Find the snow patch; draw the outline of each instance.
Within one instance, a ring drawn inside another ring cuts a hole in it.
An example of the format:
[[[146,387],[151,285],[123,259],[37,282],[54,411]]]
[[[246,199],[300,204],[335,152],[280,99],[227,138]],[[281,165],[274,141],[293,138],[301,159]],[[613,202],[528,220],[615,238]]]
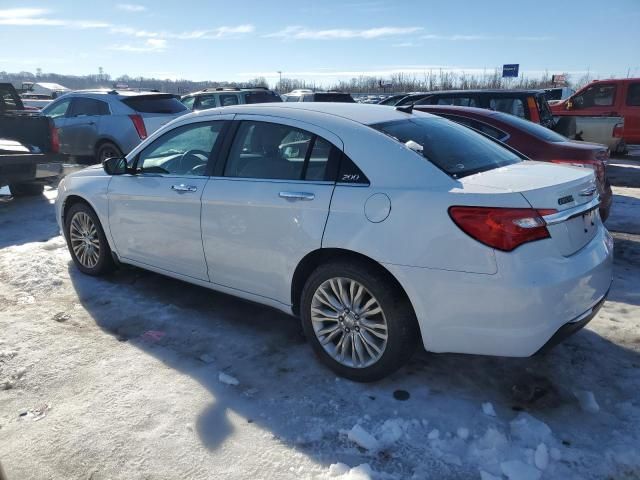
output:
[[[490,402],[484,402],[486,403],[482,403],[482,410],[485,415],[495,417],[497,416],[494,408],[492,403]]]
[[[548,467],[549,461],[549,453],[547,447],[544,443],[538,445],[535,451],[534,458],[534,462],[536,467],[540,470],[544,470]]]
[[[511,460],[500,463],[502,473],[510,480],[539,480],[541,476],[541,472],[535,468],[519,460]]]
[[[590,391],[579,390],[574,392],[574,394],[578,400],[582,410],[588,413],[595,413],[599,412],[600,408],[595,398],[594,394]]]
[[[461,427],[457,429],[457,435],[460,439],[464,440],[468,439],[470,433],[468,429],[463,427]]]
[[[229,385],[236,386],[240,384],[239,380],[232,376],[223,372],[220,372],[218,378],[220,382]]]
[[[379,449],[379,443],[374,436],[369,433],[360,425],[356,424],[351,430],[347,432],[348,439],[362,448],[370,451],[374,451]]]
[[[513,438],[520,441],[525,445],[534,448],[540,443],[549,442],[552,437],[552,432],[548,425],[532,416],[526,413],[520,413],[515,419],[510,422],[510,431]]]
[[[319,478],[327,479],[346,480],[372,480],[374,473],[369,464],[365,463],[352,468],[342,462],[330,465],[328,472]]]

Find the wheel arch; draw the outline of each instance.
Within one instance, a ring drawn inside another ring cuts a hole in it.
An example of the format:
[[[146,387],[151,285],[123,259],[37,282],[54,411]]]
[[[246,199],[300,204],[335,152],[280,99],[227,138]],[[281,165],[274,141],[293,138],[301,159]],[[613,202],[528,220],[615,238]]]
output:
[[[313,271],[319,266],[325,263],[338,260],[353,261],[371,266],[388,278],[391,283],[405,299],[411,307],[415,315],[415,310],[406,291],[402,285],[392,273],[383,265],[379,262],[363,254],[351,250],[336,248],[321,248],[311,252],[301,259],[296,268],[293,275],[291,285],[291,297],[292,311],[296,316],[300,316],[300,304],[302,291],[307,280]]]
[[[102,137],[97,140],[94,147],[94,153],[97,157],[99,149],[105,144],[110,143],[114,145],[118,148],[118,150],[124,154],[124,151],[122,147],[116,139],[109,136],[105,136],[107,137]]]
[[[108,227],[103,220],[98,212],[98,210],[94,204],[85,197],[75,194],[70,194],[64,198],[60,211],[61,219],[61,224],[63,227],[63,233],[66,238],[66,221],[67,213],[72,206],[79,203],[83,203],[90,207],[100,222],[100,225],[104,233],[112,253],[116,254]]]

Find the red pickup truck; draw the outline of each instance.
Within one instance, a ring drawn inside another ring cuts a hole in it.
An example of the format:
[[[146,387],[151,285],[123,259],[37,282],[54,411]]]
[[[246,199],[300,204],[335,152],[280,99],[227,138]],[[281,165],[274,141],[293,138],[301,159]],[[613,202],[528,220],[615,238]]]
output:
[[[597,80],[590,83],[565,100],[550,107],[555,117],[565,117],[570,116],[579,119],[583,117],[622,117],[621,132],[614,132],[615,136],[621,137],[626,144],[640,144],[640,78],[625,79]]]

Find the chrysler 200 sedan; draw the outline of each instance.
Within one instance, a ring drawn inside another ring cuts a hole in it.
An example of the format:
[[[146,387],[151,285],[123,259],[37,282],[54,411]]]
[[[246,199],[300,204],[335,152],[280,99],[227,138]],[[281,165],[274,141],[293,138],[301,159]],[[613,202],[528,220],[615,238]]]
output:
[[[322,361],[339,374],[357,381],[372,381],[388,375],[408,360],[420,340],[428,351],[524,357],[537,353],[585,325],[597,312],[606,297],[612,279],[612,239],[600,220],[593,171],[529,161],[485,136],[446,119],[408,109],[356,104],[291,103],[233,106],[186,115],[163,127],[124,158],[114,158],[66,177],[60,184],[56,206],[57,218],[77,268],[89,275],[100,275],[122,262],[277,308],[301,318],[305,334]]]

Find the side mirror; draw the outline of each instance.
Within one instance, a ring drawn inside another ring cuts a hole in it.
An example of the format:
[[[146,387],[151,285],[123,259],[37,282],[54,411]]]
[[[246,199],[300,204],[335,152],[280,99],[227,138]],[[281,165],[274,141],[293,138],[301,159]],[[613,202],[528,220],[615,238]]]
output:
[[[106,173],[110,175],[121,175],[126,174],[128,170],[126,158],[122,157],[112,157],[108,158],[102,162],[103,168]]]

